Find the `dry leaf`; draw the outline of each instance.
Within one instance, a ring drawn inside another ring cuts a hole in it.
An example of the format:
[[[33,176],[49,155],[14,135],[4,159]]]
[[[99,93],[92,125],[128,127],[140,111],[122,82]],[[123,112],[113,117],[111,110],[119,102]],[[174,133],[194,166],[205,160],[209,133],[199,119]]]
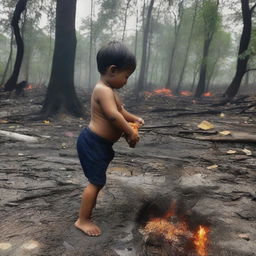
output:
[[[221,112],[220,117],[224,118],[222,117],[225,117],[225,115],[226,114],[222,113]]]
[[[203,130],[208,130],[214,128],[214,125],[213,124],[209,122],[204,120],[204,121],[201,122],[197,127]]]
[[[253,155],[252,154],[251,150],[249,150],[245,148],[242,150],[246,155],[251,156],[249,155]]]
[[[5,124],[3,123],[8,123],[8,121],[3,119],[0,119],[0,123]]]
[[[230,154],[234,154],[238,152],[234,150],[233,150],[229,150],[225,153]]]
[[[213,169],[219,168],[217,167],[219,166],[215,164],[215,165],[208,166],[207,168],[208,170]]]
[[[230,135],[232,133],[229,131],[222,131],[218,133],[222,135],[225,136]]]
[[[46,124],[50,124],[50,121],[46,120],[44,120],[43,123]]]
[[[249,241],[250,239],[249,235],[244,233],[245,234],[239,234],[239,238],[241,238],[245,240]]]

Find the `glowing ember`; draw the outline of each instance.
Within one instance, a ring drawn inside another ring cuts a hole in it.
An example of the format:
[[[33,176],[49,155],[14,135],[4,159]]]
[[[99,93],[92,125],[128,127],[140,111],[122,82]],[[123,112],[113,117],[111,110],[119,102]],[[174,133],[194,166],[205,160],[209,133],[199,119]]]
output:
[[[152,92],[147,92],[146,90],[145,95],[148,97],[152,97],[150,96],[158,95],[171,97],[175,96],[172,94],[172,90],[165,88],[161,88],[163,89],[157,89]]]
[[[157,218],[153,218],[149,220],[144,228],[143,233],[146,234],[155,234],[161,236],[165,239],[174,243],[179,243],[181,238],[185,238],[189,241],[193,242],[195,250],[198,256],[207,256],[208,236],[209,228],[204,226],[200,225],[196,231],[196,232],[191,231],[185,221],[177,216],[174,203],[172,204],[168,211],[163,217]]]
[[[188,229],[186,223],[184,222],[179,222],[175,224],[174,224],[170,222],[166,219],[160,218],[154,218],[150,220],[145,227],[145,231],[149,233],[160,233],[165,239],[174,241],[178,241],[178,238],[180,235],[187,236],[191,237],[192,235]]]
[[[181,90],[180,95],[185,96],[191,96],[193,93],[189,91],[182,91]]]
[[[205,92],[203,95],[203,96],[208,97],[210,97],[214,95],[210,92]]]
[[[25,89],[26,90],[32,90],[33,89],[32,85],[28,85]]]

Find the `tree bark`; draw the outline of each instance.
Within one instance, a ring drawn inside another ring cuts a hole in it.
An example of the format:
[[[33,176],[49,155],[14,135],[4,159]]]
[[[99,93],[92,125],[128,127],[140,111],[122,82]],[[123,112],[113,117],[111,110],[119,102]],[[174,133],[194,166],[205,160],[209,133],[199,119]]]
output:
[[[136,93],[137,99],[139,95],[139,93],[143,90],[145,83],[145,72],[147,60],[147,49],[148,39],[150,24],[151,17],[153,8],[154,0],[151,0],[150,3],[148,10],[146,21],[143,34],[143,45],[141,63],[141,67],[138,82]]]
[[[22,13],[26,8],[27,0],[19,0],[16,5],[14,13],[12,18],[11,25],[13,28],[14,35],[16,40],[17,48],[16,58],[14,67],[12,75],[10,77],[6,83],[4,87],[5,92],[6,91],[12,91],[15,89],[16,85],[18,79],[24,53],[24,45],[23,40],[20,33],[19,22]]]
[[[88,90],[91,91],[92,89],[92,54],[93,38],[93,31],[92,33],[93,27],[93,0],[91,0],[91,5],[90,22],[90,38],[89,55],[89,66],[88,83]]]
[[[199,81],[198,84],[195,95],[195,98],[200,98],[205,91],[206,81],[207,63],[208,56],[210,44],[211,42],[211,37],[207,39],[206,39],[204,43],[203,58],[202,63],[200,69]]]
[[[42,111],[43,116],[48,117],[60,113],[65,113],[77,116],[82,116],[84,113],[81,105],[78,100],[75,90],[74,83],[74,69],[76,45],[75,19],[76,9],[76,0],[71,1],[69,0],[57,0],[56,13],[56,30],[54,51],[51,75]]]
[[[242,13],[243,19],[243,29],[240,41],[240,43],[237,61],[237,66],[235,75],[231,83],[227,89],[224,94],[225,98],[226,98],[225,101],[229,101],[235,97],[239,90],[242,79],[245,73],[246,73],[248,61],[250,56],[248,55],[241,57],[241,54],[244,54],[246,51],[248,49],[251,37],[252,21],[252,14],[254,10],[255,6],[255,4],[250,10],[249,4],[249,0],[241,0]]]
[[[125,34],[127,22],[127,19],[128,11],[131,0],[127,0],[126,9],[125,10],[124,25],[122,36],[122,43],[124,40]]]
[[[177,21],[175,16],[175,28],[174,39],[174,43],[171,51],[170,60],[170,64],[168,72],[168,76],[167,81],[165,87],[171,89],[171,80],[173,73],[173,68],[174,56],[176,51],[178,39],[179,34],[182,20],[183,14],[183,1],[181,1],[179,5],[179,21],[177,26]]]

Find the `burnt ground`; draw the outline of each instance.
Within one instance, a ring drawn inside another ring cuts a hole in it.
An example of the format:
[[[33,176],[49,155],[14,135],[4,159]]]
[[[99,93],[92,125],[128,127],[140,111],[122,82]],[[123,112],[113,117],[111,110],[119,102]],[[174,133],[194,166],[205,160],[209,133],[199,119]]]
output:
[[[1,95],[0,107],[0,130],[9,131],[37,137],[39,142],[27,143],[1,135],[0,168],[1,217],[0,230],[0,255],[22,256],[33,255],[55,256],[59,255],[68,256],[126,256],[143,255],[138,246],[139,240],[133,236],[137,231],[135,219],[144,201],[164,197],[167,204],[170,198],[181,198],[185,203],[185,209],[199,215],[210,224],[210,248],[209,255],[219,256],[224,255],[243,256],[256,255],[256,159],[255,132],[256,122],[255,109],[246,107],[255,102],[255,97],[243,98],[225,107],[215,107],[211,106],[215,99],[204,99],[201,103],[193,104],[190,98],[173,98],[158,96],[146,98],[136,103],[132,97],[124,97],[127,109],[145,118],[146,125],[140,132],[141,141],[134,150],[129,148],[123,138],[114,145],[116,155],[108,170],[107,184],[100,194],[93,218],[101,226],[103,233],[102,237],[92,238],[84,235],[72,225],[77,218],[81,193],[87,182],[83,174],[76,154],[75,145],[78,134],[88,123],[88,117],[84,120],[64,116],[58,120],[52,120],[48,123],[41,120],[30,120],[35,117],[34,113],[40,109],[43,98],[43,89],[28,90],[25,98],[15,98],[5,99],[6,95]],[[200,130],[197,126],[203,119],[213,123],[215,128],[206,131]],[[88,106],[90,98],[80,91],[84,105]],[[232,135],[218,135],[223,130],[230,131]],[[214,141],[227,138],[234,141]],[[229,149],[235,151],[228,154]]]

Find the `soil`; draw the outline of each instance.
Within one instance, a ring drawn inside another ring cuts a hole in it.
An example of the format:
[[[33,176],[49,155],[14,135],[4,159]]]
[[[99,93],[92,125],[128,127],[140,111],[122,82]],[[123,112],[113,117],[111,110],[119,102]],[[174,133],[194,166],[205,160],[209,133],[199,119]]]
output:
[[[93,218],[103,230],[102,236],[95,238],[86,236],[73,225],[78,216],[81,194],[87,183],[80,166],[76,151],[76,139],[80,132],[89,123],[89,95],[80,89],[79,95],[87,111],[87,118],[75,118],[62,115],[59,119],[36,120],[36,112],[41,109],[45,88],[37,88],[26,91],[26,97],[19,97],[0,95],[0,130],[8,131],[35,137],[39,140],[33,143],[27,143],[0,134],[0,191],[1,195],[0,256],[25,256],[29,255],[54,256],[130,256],[143,255],[140,250],[143,239],[136,235],[140,225],[135,220],[142,206],[151,200],[157,202],[157,198],[164,198],[167,205],[174,198],[184,201],[184,210],[200,216],[210,224],[210,242],[209,255],[256,256],[256,162],[255,129],[256,125],[255,106],[247,107],[255,101],[255,97],[244,97],[227,106],[213,106],[217,99],[211,97],[195,103],[188,97],[168,97],[161,95],[148,96],[137,102],[128,92],[123,95],[127,110],[144,118],[146,124],[140,131],[140,141],[135,149],[129,148],[123,137],[114,146],[116,155],[109,167],[107,177],[107,184],[100,193]],[[205,130],[199,129],[197,125],[204,119],[214,125],[213,129]],[[244,140],[236,140],[237,132],[243,132]],[[231,140],[216,140],[221,136],[228,136]],[[219,135],[220,131],[230,131],[229,135]]]

